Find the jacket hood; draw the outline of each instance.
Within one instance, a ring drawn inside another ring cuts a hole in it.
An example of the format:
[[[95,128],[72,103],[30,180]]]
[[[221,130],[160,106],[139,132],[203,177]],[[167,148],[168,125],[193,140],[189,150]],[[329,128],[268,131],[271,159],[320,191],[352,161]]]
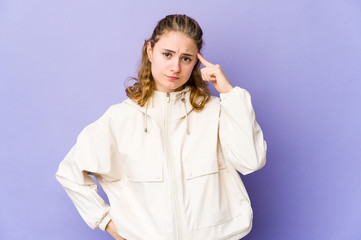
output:
[[[124,101],[124,103],[129,105],[135,108],[143,113],[144,120],[144,124],[145,132],[148,132],[147,125],[147,116],[154,117],[160,112],[165,112],[166,103],[171,104],[172,110],[172,116],[175,118],[181,118],[186,117],[187,123],[187,127],[186,131],[189,135],[188,122],[188,115],[193,109],[189,99],[190,97],[191,88],[187,85],[185,88],[179,91],[171,92],[153,91],[152,95],[147,102],[143,107],[139,106],[136,102],[129,98]]]

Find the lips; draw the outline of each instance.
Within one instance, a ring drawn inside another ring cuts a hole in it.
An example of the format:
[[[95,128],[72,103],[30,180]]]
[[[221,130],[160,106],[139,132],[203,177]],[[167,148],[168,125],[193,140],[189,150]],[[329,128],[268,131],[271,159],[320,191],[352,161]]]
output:
[[[179,78],[180,77],[170,76],[166,76],[171,80],[178,80]]]

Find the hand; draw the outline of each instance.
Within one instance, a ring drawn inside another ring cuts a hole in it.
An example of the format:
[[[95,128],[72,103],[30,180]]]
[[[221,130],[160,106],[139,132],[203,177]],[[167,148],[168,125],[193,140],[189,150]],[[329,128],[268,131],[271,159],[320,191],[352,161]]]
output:
[[[127,240],[123,238],[122,238],[117,232],[116,228],[112,220],[111,219],[107,225],[105,230],[116,240]]]
[[[232,85],[230,83],[223,72],[221,68],[218,64],[215,65],[211,63],[204,59],[204,58],[200,53],[196,53],[198,58],[205,67],[201,69],[202,79],[205,81],[211,81],[218,92],[222,93],[226,93],[233,89]]]

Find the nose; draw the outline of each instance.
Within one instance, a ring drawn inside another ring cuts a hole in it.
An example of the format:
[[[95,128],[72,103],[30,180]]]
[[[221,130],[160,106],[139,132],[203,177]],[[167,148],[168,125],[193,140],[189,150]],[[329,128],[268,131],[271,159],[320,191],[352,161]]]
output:
[[[171,70],[172,72],[176,72],[176,73],[180,72],[180,63],[179,59],[175,58],[174,59],[171,64]]]

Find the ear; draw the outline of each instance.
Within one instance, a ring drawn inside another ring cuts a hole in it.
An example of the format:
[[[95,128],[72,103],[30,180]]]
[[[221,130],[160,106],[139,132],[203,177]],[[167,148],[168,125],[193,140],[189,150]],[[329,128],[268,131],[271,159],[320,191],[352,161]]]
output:
[[[148,59],[151,63],[152,54],[152,51],[151,44],[148,40],[147,45],[147,51]]]

